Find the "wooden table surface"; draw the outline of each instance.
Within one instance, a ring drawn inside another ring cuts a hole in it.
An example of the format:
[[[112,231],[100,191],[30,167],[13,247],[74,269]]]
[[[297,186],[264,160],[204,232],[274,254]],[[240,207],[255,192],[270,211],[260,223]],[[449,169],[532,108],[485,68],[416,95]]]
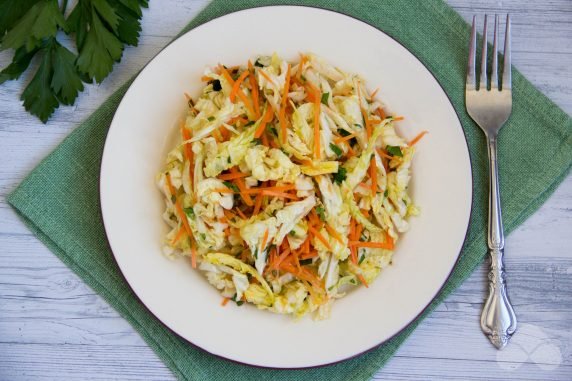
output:
[[[61,107],[46,126],[25,112],[18,99],[29,77],[0,86],[0,380],[174,380],[171,373],[126,321],[87,286],[31,234],[7,204],[5,198],[31,170],[120,85],[154,56],[199,11],[207,4],[208,0],[151,0],[151,8],[144,13],[143,30],[139,47],[126,49],[123,60],[101,86],[89,86],[72,107]],[[509,380],[572,380],[572,176],[569,176],[543,207],[507,239],[506,246],[509,292],[519,320],[519,330],[506,350],[498,353],[480,331],[479,318],[485,295],[486,265],[482,266],[425,321],[406,342],[388,364],[375,375],[375,379],[406,380],[434,379],[439,380],[468,379]],[[572,0],[547,0],[539,2],[510,0],[447,0],[467,21],[474,14],[511,12],[513,19],[513,62],[537,87],[568,113],[572,115]],[[7,65],[9,54],[0,54],[0,67]]]

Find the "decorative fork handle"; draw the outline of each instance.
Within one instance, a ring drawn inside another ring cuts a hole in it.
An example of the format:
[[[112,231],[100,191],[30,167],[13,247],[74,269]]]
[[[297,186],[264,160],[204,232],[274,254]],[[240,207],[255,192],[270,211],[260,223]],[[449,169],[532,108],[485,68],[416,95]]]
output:
[[[489,163],[489,204],[488,227],[488,243],[491,265],[489,276],[489,294],[481,316],[481,328],[495,347],[500,350],[505,346],[516,329],[517,323],[516,316],[508,298],[505,281],[505,273],[503,260],[504,252],[504,238],[498,177],[497,153],[496,136],[487,136]]]

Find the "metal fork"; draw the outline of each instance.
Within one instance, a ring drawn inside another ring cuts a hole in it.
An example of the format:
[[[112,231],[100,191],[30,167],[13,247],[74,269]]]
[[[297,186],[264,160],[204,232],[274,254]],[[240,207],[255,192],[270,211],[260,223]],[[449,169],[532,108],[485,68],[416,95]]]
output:
[[[503,259],[504,253],[504,238],[501,209],[497,159],[497,138],[499,130],[507,120],[511,112],[512,104],[511,79],[510,30],[510,16],[507,14],[504,51],[504,64],[501,84],[499,84],[498,69],[498,51],[497,46],[498,38],[499,16],[495,15],[493,50],[491,73],[490,89],[488,88],[487,67],[487,18],[485,14],[481,63],[480,82],[479,87],[476,86],[476,16],[473,17],[466,82],[466,107],[469,115],[480,127],[486,135],[488,147],[489,169],[489,202],[488,225],[488,245],[491,263],[489,275],[489,294],[481,316],[481,328],[495,347],[501,349],[506,346],[510,338],[516,329],[517,323],[516,317],[507,294]]]

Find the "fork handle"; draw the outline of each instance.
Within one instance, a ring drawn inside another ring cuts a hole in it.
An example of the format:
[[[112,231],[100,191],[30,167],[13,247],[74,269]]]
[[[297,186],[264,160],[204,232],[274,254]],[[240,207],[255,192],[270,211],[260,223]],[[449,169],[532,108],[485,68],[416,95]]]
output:
[[[489,203],[488,226],[488,245],[491,264],[489,275],[489,294],[481,316],[481,328],[495,347],[501,349],[505,346],[516,329],[517,322],[515,314],[508,297],[506,288],[504,264],[503,260],[504,254],[504,238],[498,176],[497,153],[497,141],[496,136],[487,136],[489,164]]]

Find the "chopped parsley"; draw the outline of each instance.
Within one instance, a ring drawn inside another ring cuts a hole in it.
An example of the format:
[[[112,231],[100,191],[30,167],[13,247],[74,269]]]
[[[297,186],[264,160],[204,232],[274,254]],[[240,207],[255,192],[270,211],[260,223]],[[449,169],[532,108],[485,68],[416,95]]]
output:
[[[203,241],[206,240],[206,234],[204,233],[200,233],[200,236]]]
[[[328,105],[328,101],[330,93],[328,91],[327,93],[323,93],[321,96],[321,103],[327,106]]]
[[[262,140],[259,138],[254,138],[253,141],[254,145],[260,145],[262,144]]]
[[[195,219],[195,215],[193,207],[188,207],[183,209],[185,213],[189,218],[194,219]]]
[[[253,255],[255,259],[258,259],[258,248],[255,248],[255,250],[254,255]]]
[[[362,265],[361,264],[364,260],[365,259],[365,255],[363,253],[359,259],[358,264],[358,265]]]
[[[260,59],[257,59],[254,64],[254,66],[259,67],[264,67],[264,66],[260,61]]]
[[[386,197],[387,199],[388,195],[388,191],[387,188],[384,192],[384,197]]]
[[[210,122],[211,122],[215,120],[215,117],[211,116],[206,119]]]
[[[358,124],[354,124],[354,126],[358,128],[362,128],[362,125]]]
[[[323,206],[321,205],[320,205],[316,207],[316,212],[318,215],[321,221],[325,221],[326,219],[325,214],[325,210]]]
[[[340,185],[346,178],[348,176],[346,175],[347,171],[344,167],[340,167],[338,170],[338,172],[334,173],[333,176],[334,182],[335,182]]]
[[[343,150],[338,146],[332,143],[331,142],[329,146],[332,151],[339,157],[343,155]]]
[[[400,147],[398,146],[392,146],[388,145],[387,147],[386,145],[386,151],[392,156],[404,157]]]
[[[292,229],[289,233],[290,236],[295,237],[296,237],[296,232],[293,230]]]
[[[223,184],[228,188],[232,190],[237,193],[240,193],[240,191],[237,185],[229,181],[223,181]]]
[[[250,121],[244,125],[246,126],[244,127],[248,127],[256,123],[254,121]]]
[[[270,131],[271,134],[277,137],[278,137],[278,133],[275,127],[271,124],[267,125],[266,129]]]

